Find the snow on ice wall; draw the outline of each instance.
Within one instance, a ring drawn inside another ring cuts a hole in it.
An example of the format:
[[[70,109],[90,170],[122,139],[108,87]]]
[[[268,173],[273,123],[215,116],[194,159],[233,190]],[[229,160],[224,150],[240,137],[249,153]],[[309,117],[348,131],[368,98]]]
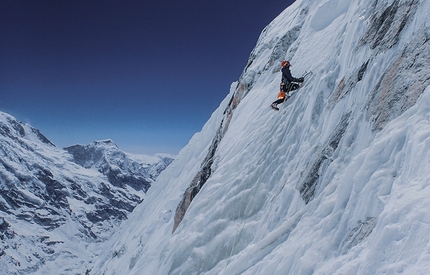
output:
[[[158,178],[158,184],[149,190],[147,199],[137,208],[112,244],[112,248],[95,265],[91,274],[423,274],[430,270],[430,215],[428,211],[430,204],[430,82],[429,1],[409,0],[334,0],[322,1],[298,0],[264,29],[238,83],[233,84],[229,94],[204,127],[179,154],[178,159]],[[280,80],[279,63],[284,57],[292,62],[292,75],[299,76],[308,69],[314,73],[299,90],[276,113],[268,107],[276,97]],[[174,220],[188,190],[205,165],[211,156],[210,173],[181,214],[181,221]],[[228,112],[228,129],[218,138],[226,118]],[[232,98],[239,102],[235,108],[229,108]],[[246,88],[239,94],[239,87]]]

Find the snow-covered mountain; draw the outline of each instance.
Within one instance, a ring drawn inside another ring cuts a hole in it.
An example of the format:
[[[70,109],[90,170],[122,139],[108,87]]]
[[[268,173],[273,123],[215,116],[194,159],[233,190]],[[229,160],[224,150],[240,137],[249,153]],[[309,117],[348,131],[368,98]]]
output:
[[[110,140],[98,141],[86,146],[77,145],[62,149],[57,147],[35,128],[20,122],[10,115],[0,112],[0,274],[67,274],[82,274],[86,271],[88,263],[91,259],[90,246],[106,241],[133,210],[145,198],[145,193],[161,171],[171,163],[173,157],[168,155],[148,156],[134,156],[123,152]]]
[[[427,274],[430,269],[430,26],[430,0],[297,0],[264,29],[238,82],[232,85],[230,92],[199,133],[194,136],[172,164],[157,178],[157,184],[148,191],[148,199],[138,206],[111,241],[103,256],[98,258],[89,274],[229,274]],[[276,98],[280,80],[280,64],[283,59],[291,60],[293,76],[300,77],[306,70],[314,72],[277,113],[268,107]]]
[[[152,157],[148,156],[131,155],[120,150],[112,140],[104,140],[100,141],[96,141],[88,145],[73,145],[64,149],[73,155],[73,161],[78,164],[88,169],[94,168],[106,176],[111,184],[124,188],[129,186],[136,190],[142,190],[146,192],[157,177],[173,160],[172,155],[158,154]]]

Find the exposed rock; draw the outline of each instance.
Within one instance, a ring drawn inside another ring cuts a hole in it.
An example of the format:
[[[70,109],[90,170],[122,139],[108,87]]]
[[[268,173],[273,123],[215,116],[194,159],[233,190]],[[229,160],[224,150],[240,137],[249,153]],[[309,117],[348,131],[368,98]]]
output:
[[[350,249],[356,245],[362,242],[371,234],[377,223],[377,218],[375,217],[366,217],[368,218],[364,221],[358,221],[358,225],[350,231],[341,245],[343,253],[345,253]]]
[[[377,11],[371,17],[368,24],[369,28],[360,40],[360,45],[369,44],[371,49],[377,49],[382,50],[391,48],[397,43],[402,32],[405,27],[415,15],[419,2],[418,0],[395,0],[392,4],[383,9],[378,5],[386,6],[386,4],[375,1],[375,5],[371,10]]]
[[[305,174],[303,182],[299,186],[299,190],[302,197],[307,205],[314,197],[320,173],[325,172],[320,170],[323,164],[326,160],[330,162],[333,161],[332,157],[339,145],[339,143],[346,131],[348,126],[351,113],[346,113],[348,114],[343,115],[341,120],[334,130],[327,143],[319,152],[315,157],[315,160],[311,164]]]
[[[430,31],[424,27],[420,32],[416,34],[408,45],[404,49],[382,76],[376,86],[369,95],[369,99],[367,103],[367,119],[373,122],[373,130],[380,130],[390,121],[399,116],[416,103],[417,99],[424,91],[430,82],[430,67],[427,65],[430,64]]]

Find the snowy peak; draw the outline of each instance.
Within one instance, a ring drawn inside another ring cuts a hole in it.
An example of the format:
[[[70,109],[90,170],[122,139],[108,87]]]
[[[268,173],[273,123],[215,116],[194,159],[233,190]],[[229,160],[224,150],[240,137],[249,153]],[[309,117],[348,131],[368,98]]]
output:
[[[116,186],[122,187],[129,186],[136,190],[140,190],[147,191],[160,172],[170,164],[173,160],[172,156],[161,157],[161,155],[153,157],[146,157],[145,162],[134,160],[132,156],[127,154],[119,149],[117,145],[111,140],[105,140],[101,141],[96,141],[88,145],[76,145],[65,148],[73,157],[73,161],[87,169],[92,168],[107,176],[110,182]]]
[[[78,164],[86,168],[90,168],[102,166],[107,165],[118,158],[122,160],[126,157],[124,152],[120,151],[118,147],[112,140],[108,139],[109,140],[95,141],[88,145],[75,145],[64,148],[68,152],[73,155],[73,161]]]
[[[40,131],[27,124],[25,124],[17,120],[13,117],[5,113],[0,112],[0,135],[7,136],[14,139],[23,138],[28,139],[26,140],[40,141],[46,144],[50,145],[55,146],[52,142],[47,139]]]
[[[118,148],[118,146],[110,139],[105,139],[107,140],[95,141],[94,140],[94,144],[97,146],[99,145],[112,146]]]

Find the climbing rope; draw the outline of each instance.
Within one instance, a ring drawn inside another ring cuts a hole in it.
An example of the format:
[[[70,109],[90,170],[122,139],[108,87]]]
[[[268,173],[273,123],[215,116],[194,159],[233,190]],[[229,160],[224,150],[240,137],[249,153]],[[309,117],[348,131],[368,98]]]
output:
[[[233,242],[232,248],[226,265],[224,269],[224,271],[226,270],[231,261],[232,256],[234,252],[234,250],[236,246],[239,242],[243,233],[245,225],[246,225],[248,218],[248,216],[243,222],[241,229],[238,236],[236,236]],[[257,191],[261,182],[260,180],[259,180],[254,192],[254,194],[251,201],[251,207],[253,207],[253,206]],[[311,71],[305,71],[304,75],[303,73],[303,78],[305,78],[313,74],[313,72]],[[280,193],[283,189],[286,183],[286,181],[281,188],[282,189],[278,192]],[[244,214],[246,214],[246,212],[248,205],[245,206]],[[273,201],[274,197],[271,201],[272,203]],[[291,87],[288,88],[291,89]]]

